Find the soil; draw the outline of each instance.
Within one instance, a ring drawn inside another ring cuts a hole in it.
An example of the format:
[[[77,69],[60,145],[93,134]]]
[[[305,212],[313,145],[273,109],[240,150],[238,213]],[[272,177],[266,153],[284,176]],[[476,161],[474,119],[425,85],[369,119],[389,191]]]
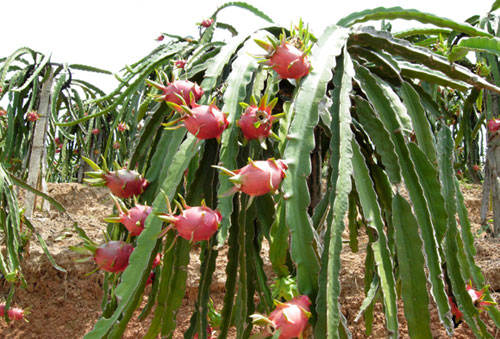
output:
[[[19,321],[12,321],[8,324],[0,319],[0,338],[49,338],[54,339],[81,338],[91,329],[100,315],[103,279],[103,275],[98,272],[91,275],[85,275],[96,267],[92,262],[78,263],[74,261],[82,256],[69,250],[68,247],[81,244],[81,240],[74,231],[73,222],[67,215],[54,211],[41,211],[37,210],[32,218],[32,222],[45,240],[57,263],[66,269],[66,273],[55,270],[43,253],[37,241],[33,238],[23,264],[23,272],[28,284],[27,289],[17,288],[13,302],[15,307],[30,308],[30,313],[26,317],[29,322]],[[70,216],[86,231],[87,235],[98,243],[102,242],[105,225],[103,218],[112,214],[112,202],[106,189],[86,186],[74,183],[67,184],[49,184],[48,193],[65,206]],[[341,282],[342,286],[341,299],[342,311],[348,321],[349,328],[355,338],[366,338],[363,318],[354,322],[364,297],[364,266],[365,250],[361,241],[358,253],[353,253],[346,243],[342,255]],[[475,242],[477,251],[476,262],[481,268],[496,300],[500,300],[500,239],[485,238],[485,233],[481,233],[479,216],[481,193],[481,185],[467,185],[463,190],[476,238]],[[187,329],[196,298],[199,264],[199,250],[192,251],[186,290],[183,305],[177,316],[178,327],[173,338],[182,338],[183,332]],[[223,249],[219,255],[211,292],[215,307],[220,309],[224,295],[226,254]],[[140,322],[134,316],[123,337],[129,339],[142,337],[147,331],[150,319]],[[375,317],[371,338],[387,338],[381,304],[376,304]],[[438,319],[437,311],[431,305],[432,329],[434,338],[445,338],[446,334]],[[455,330],[454,338],[473,338],[466,324],[462,324]],[[402,337],[408,337],[401,303],[398,310]],[[500,338],[500,331],[484,316],[490,333],[496,338]],[[5,282],[0,288],[0,298],[6,298],[8,291],[8,286]]]

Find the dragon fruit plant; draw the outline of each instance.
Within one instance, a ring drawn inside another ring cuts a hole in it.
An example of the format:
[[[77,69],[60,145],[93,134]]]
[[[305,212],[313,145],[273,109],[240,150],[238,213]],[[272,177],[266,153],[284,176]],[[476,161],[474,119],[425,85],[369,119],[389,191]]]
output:
[[[90,177],[83,180],[93,186],[107,186],[110,190],[112,194],[120,198],[128,198],[142,194],[148,188],[149,182],[144,177],[135,171],[123,168],[113,171],[109,171],[103,157],[103,170],[95,163],[92,160],[82,156],[82,157],[95,171],[87,172],[85,173]],[[116,163],[114,167],[119,167]]]
[[[409,337],[432,337],[431,326],[437,318],[449,334],[453,331],[448,294],[460,296],[472,306],[459,309],[476,337],[488,337],[482,318],[469,302],[464,286],[457,285],[466,270],[480,287],[484,281],[474,263],[473,244],[463,201],[455,184],[455,131],[434,113],[446,112],[453,101],[437,99],[439,87],[452,87],[460,98],[469,98],[472,115],[478,102],[472,94],[500,93],[500,87],[468,69],[465,63],[452,63],[415,42],[437,37],[434,29],[406,38],[358,24],[370,19],[403,16],[441,23],[454,32],[470,35],[457,43],[467,50],[476,43],[489,44],[485,30],[459,24],[414,10],[402,12],[400,8],[373,9],[357,13],[327,27],[317,36],[310,35],[301,25],[289,32],[274,24],[228,41],[217,41],[217,30],[237,31],[217,16],[224,5],[206,17],[215,19],[209,28],[200,28],[200,38],[173,37],[126,71],[118,89],[104,99],[96,99],[110,114],[124,110],[124,116],[108,117],[113,122],[127,122],[138,139],[110,155],[126,157],[125,151],[131,151],[130,163],[142,168],[151,184],[136,203],[153,205],[154,217],[148,217],[140,234],[132,240],[137,247],[124,274],[114,278],[120,299],[110,305],[88,337],[121,336],[139,304],[141,290],[151,272],[150,265],[160,248],[164,256],[163,264],[155,269],[157,282],[149,296],[145,313],[153,312],[147,337],[172,336],[178,325],[176,318],[186,292],[187,269],[194,246],[200,259],[198,295],[186,337],[207,338],[207,325],[216,329],[218,337],[248,338],[253,330],[250,315],[257,312],[263,315],[266,336],[289,338],[312,334],[316,338],[327,338],[350,332],[340,304],[341,274],[338,267],[347,246],[339,235],[347,231],[345,221],[349,216],[349,246],[354,251],[359,237],[368,234],[369,255],[366,261],[366,286],[377,286],[388,336],[398,336],[401,329],[400,298],[403,303]],[[207,316],[216,263],[227,252],[225,292],[219,327],[210,322]],[[171,201],[180,193],[189,204],[177,199],[175,212],[163,205],[162,191]],[[226,5],[244,8],[265,19],[265,14],[242,2],[231,2]],[[264,267],[268,258],[278,282],[272,287]],[[477,302],[494,319],[498,319],[495,308]],[[183,75],[181,80],[164,80],[163,72]],[[175,60],[190,60],[185,70],[176,68]],[[262,68],[253,57],[265,49]],[[269,256],[263,259],[263,238],[268,240]],[[362,313],[368,323],[376,320],[370,312]],[[286,113],[275,127],[276,115],[282,110]],[[265,140],[268,150],[257,146],[256,142]],[[405,187],[408,194],[400,195],[397,187]],[[435,305],[437,317],[429,313],[430,306]],[[274,130],[280,140],[268,140]],[[447,39],[453,36],[440,29]],[[128,208],[135,203],[123,200]]]

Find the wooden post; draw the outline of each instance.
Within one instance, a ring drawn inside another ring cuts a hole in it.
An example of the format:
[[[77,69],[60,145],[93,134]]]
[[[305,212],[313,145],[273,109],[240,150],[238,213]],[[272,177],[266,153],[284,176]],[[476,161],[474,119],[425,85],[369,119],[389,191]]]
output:
[[[31,151],[28,175],[27,184],[37,189],[39,189],[41,181],[42,168],[45,164],[42,162],[49,116],[51,92],[53,81],[53,72],[52,68],[49,68],[49,74],[42,86],[40,102],[38,108],[39,119],[36,122],[34,127],[33,140]],[[25,205],[26,210],[25,215],[30,219],[36,206],[36,195],[28,191],[27,190]]]
[[[485,177],[483,185],[483,193],[481,211],[481,223],[484,228],[487,224],[487,216],[491,201],[491,205],[493,212],[493,230],[488,229],[488,231],[492,233],[493,237],[500,237],[500,135],[498,132],[489,138],[487,146],[485,173]]]

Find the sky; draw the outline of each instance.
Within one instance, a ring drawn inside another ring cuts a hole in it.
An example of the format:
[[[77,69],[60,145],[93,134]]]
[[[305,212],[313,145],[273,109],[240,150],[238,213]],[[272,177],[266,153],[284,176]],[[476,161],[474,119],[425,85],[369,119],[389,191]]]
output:
[[[221,5],[229,1],[187,0],[182,1],[154,0],[135,1],[129,0],[88,0],[82,1],[60,0],[17,0],[15,1],[3,1],[0,10],[0,57],[6,57],[19,48],[26,46],[45,54],[52,54],[52,62],[84,64],[105,69],[117,73],[127,64],[131,64],[145,56],[158,45],[156,38],[163,32],[185,36],[198,36],[197,23],[208,17]],[[415,9],[462,22],[473,14],[485,15],[491,7],[493,0],[477,0],[461,5],[455,0],[423,0],[417,1],[397,0],[369,0],[343,1],[309,0],[302,1],[292,0],[248,0],[247,2],[268,15],[278,24],[289,27],[292,22],[297,23],[300,18],[307,23],[314,34],[319,35],[325,27],[354,12],[379,7],[389,7],[398,6],[409,9]],[[242,34],[265,26],[265,22],[244,9],[229,7],[220,12],[218,20],[235,26]],[[416,22],[402,21],[396,23],[393,31],[416,26]],[[101,79],[103,89],[112,90],[116,82],[112,79]],[[380,27],[380,22],[373,22],[374,27]]]

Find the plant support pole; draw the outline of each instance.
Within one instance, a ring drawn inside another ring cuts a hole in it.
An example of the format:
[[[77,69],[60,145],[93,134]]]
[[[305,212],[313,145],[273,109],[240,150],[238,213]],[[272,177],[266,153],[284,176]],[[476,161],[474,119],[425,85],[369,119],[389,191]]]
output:
[[[53,80],[53,73],[52,68],[49,68],[49,74],[46,81],[44,82],[42,87],[40,103],[38,107],[38,113],[40,117],[35,123],[33,137],[33,142],[31,151],[28,175],[27,184],[38,189],[40,176],[43,171],[41,169],[44,144],[48,121],[50,99]],[[36,202],[36,196],[27,190],[26,195],[26,200],[25,205],[26,211],[25,215],[29,218],[31,218]]]

